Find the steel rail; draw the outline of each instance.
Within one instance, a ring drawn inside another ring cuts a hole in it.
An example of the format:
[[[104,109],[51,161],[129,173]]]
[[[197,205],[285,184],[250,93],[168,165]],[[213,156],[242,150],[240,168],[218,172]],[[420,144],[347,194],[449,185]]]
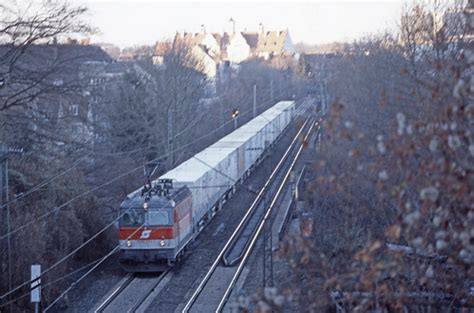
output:
[[[265,224],[269,218],[272,211],[290,175],[292,170],[296,163],[305,145],[301,144],[284,178],[272,200],[266,212],[264,217],[260,223],[252,239],[250,244],[245,253],[244,256],[240,262],[238,267],[218,306],[215,311],[216,313],[221,312],[229,297],[242,271],[251,252]],[[313,128],[317,122],[313,122],[304,139],[305,142],[311,133]]]
[[[160,284],[165,277],[169,274],[170,270],[168,269],[160,275],[157,279],[157,280],[152,286],[138,302],[136,302],[134,306],[127,311],[129,313],[136,312],[140,307],[150,296],[154,291],[156,287]]]
[[[248,218],[251,214],[256,206],[259,204],[274,178],[281,168],[286,159],[291,151],[294,145],[300,137],[300,135],[308,122],[309,118],[305,120],[305,121],[297,133],[282,157],[261,189],[232,234],[218,255],[202,280],[186,304],[182,311],[184,313],[188,312],[202,291],[216,269],[226,251],[247,221]]]
[[[115,300],[119,298],[122,293],[128,288],[133,281],[141,279],[137,277],[132,273],[128,273],[126,277],[114,291],[99,305],[99,307],[94,310],[94,313],[101,313],[105,311]],[[129,312],[136,312],[140,307],[144,303],[166,276],[170,270],[166,270],[157,277],[157,281],[152,284],[151,288],[148,289],[140,299],[140,300],[135,303],[131,308],[126,311]]]
[[[266,209],[264,201],[259,203],[245,224],[237,235],[232,244],[228,248],[222,259],[223,264],[228,267],[234,266],[239,263],[243,255],[249,244],[251,239],[257,228],[258,224],[263,218]],[[277,175],[274,179],[274,184],[267,190],[267,195],[272,193],[277,187],[275,183],[281,180],[284,176],[286,169],[290,164],[287,162],[285,162],[280,169]],[[233,250],[236,249],[237,244],[243,237],[247,237],[247,240],[244,240],[244,244],[241,248],[237,248],[241,252],[236,256]],[[293,148],[287,158],[287,160],[292,158],[296,153],[295,145]],[[234,254],[234,258],[230,257]],[[254,223],[254,225],[248,225]]]
[[[134,279],[134,275],[132,273],[128,273],[125,280],[123,280],[121,284],[110,294],[98,308],[94,310],[94,313],[100,313],[104,311],[110,304],[114,300],[115,300],[122,291],[126,289]]]

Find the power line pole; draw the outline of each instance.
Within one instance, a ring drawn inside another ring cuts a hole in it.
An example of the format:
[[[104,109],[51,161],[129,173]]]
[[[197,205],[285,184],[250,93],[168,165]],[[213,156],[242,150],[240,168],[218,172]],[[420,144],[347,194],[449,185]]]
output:
[[[254,84],[253,93],[253,117],[255,118],[257,114],[257,110],[256,93],[256,84]]]
[[[8,201],[4,201],[5,195],[4,197],[6,174],[6,154],[4,151],[4,146],[0,144],[0,205],[2,205]],[[0,277],[0,287],[6,289],[7,286],[4,286],[4,283],[9,279],[6,277],[4,278],[3,276],[7,276],[8,270],[8,263],[4,261],[4,245],[2,240],[0,247],[0,275],[3,277]],[[8,209],[2,208],[0,211],[0,235],[4,235],[6,233],[8,225]]]
[[[10,220],[10,208],[8,203],[9,201],[9,186],[8,155],[15,153],[21,153],[24,151],[21,149],[14,149],[10,148],[0,143],[0,206],[3,206],[4,202],[7,206],[0,208],[0,234],[3,235],[7,234],[7,256],[6,269],[4,272],[2,269],[4,263],[3,258],[4,257],[0,258],[0,269],[3,273],[7,272],[8,290],[12,290],[11,253],[11,238],[10,233],[11,229]],[[3,279],[0,281],[4,281]],[[11,310],[11,304],[10,307]]]
[[[263,227],[263,240],[262,244],[263,248],[263,288],[268,287],[273,287],[273,253],[272,230],[272,217],[270,213]],[[264,211],[267,210],[267,206],[269,205],[269,193],[265,193],[263,201]],[[270,173],[270,167],[269,160],[265,160],[264,166],[267,172]],[[270,176],[270,174],[267,175]]]
[[[263,236],[263,287],[273,287],[274,283],[273,282],[273,257],[272,244],[273,246],[272,237],[272,226],[271,219],[268,219],[264,225]]]
[[[8,148],[4,145],[0,145],[0,204],[3,206],[4,203],[6,203],[6,207],[0,209],[1,224],[1,235],[10,234],[10,212],[8,202],[9,202],[8,169],[8,160],[7,156],[8,152]],[[2,279],[2,281],[8,282],[8,290],[11,290],[11,251],[10,247],[11,243],[10,236],[8,235],[6,248],[7,252],[7,260],[2,259],[2,267],[5,263],[5,271],[1,271],[6,274],[6,279]]]
[[[173,157],[174,159],[173,152],[173,117],[172,108],[169,108],[168,111],[168,147],[170,162],[170,168],[172,167],[174,162]]]
[[[273,105],[274,100],[273,85],[273,78],[270,82],[270,90],[271,102]]]

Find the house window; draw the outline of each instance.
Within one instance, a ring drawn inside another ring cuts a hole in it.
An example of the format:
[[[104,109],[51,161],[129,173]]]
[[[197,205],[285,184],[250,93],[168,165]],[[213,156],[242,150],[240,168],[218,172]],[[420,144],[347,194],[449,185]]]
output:
[[[73,116],[78,116],[79,114],[79,107],[76,103],[74,106],[73,104],[70,108],[70,114]]]

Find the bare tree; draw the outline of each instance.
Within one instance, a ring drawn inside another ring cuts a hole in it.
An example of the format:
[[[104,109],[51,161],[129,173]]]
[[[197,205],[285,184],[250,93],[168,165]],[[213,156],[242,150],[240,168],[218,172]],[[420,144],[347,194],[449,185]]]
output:
[[[91,28],[81,19],[86,9],[82,7],[72,7],[62,1],[44,1],[38,4],[32,1],[24,2],[8,1],[0,5],[0,40],[2,44],[0,51],[0,111],[19,106],[28,106],[34,100],[41,95],[59,92],[71,86],[61,85],[54,81],[54,75],[61,71],[61,66],[71,60],[58,60],[50,59],[39,67],[30,67],[31,58],[43,58],[46,56],[32,52],[35,45],[53,43],[60,39],[77,34],[84,34],[90,32]]]
[[[204,97],[206,82],[205,76],[201,73],[200,61],[195,58],[188,47],[177,43],[165,56],[163,65],[159,68],[146,64],[137,65],[135,69],[128,72],[118,86],[110,85],[105,90],[108,106],[104,109],[103,113],[106,118],[105,134],[116,151],[127,151],[142,148],[135,156],[140,163],[155,160],[158,156],[175,149],[185,143],[191,141],[193,129],[202,118],[204,109],[200,105],[200,99]],[[168,162],[161,160],[162,168],[168,168],[174,162],[169,155]]]
[[[465,6],[464,1],[451,2],[435,1],[418,1],[405,8],[400,21],[400,49],[409,61],[407,70],[414,82],[416,94],[421,99],[429,95],[429,91],[436,90],[431,99],[441,105],[447,94],[437,95],[448,89],[440,87],[448,85],[454,86],[456,79],[452,69],[456,67],[456,60],[465,43],[466,29],[465,20],[462,13]]]
[[[88,183],[84,174],[84,163],[75,162],[81,155],[78,150],[83,146],[82,139],[77,140],[78,132],[73,132],[65,126],[75,125],[74,120],[86,119],[85,111],[73,117],[66,104],[85,102],[82,96],[86,76],[80,76],[80,68],[85,61],[91,60],[98,51],[94,47],[69,44],[57,44],[58,41],[65,41],[68,36],[88,33],[91,29],[81,18],[86,10],[81,7],[73,7],[62,1],[2,1],[0,8],[0,141],[14,147],[23,147],[26,152],[23,156],[10,159],[10,199],[14,199],[10,205],[10,231],[15,231],[9,237],[13,262],[11,268],[7,268],[5,236],[7,230],[2,227],[1,258],[0,266],[4,273],[11,272],[12,288],[29,278],[28,271],[31,262],[38,262],[47,267],[76,247],[88,236],[103,226],[99,214],[97,199],[93,196],[85,196],[56,212],[52,217],[33,223],[27,228],[19,228],[64,203],[87,189]],[[51,281],[65,273],[76,261],[69,260],[43,278]],[[13,303],[13,311],[25,311],[29,303],[21,298]],[[9,289],[6,273],[1,279],[0,294],[4,295]],[[23,287],[9,297],[0,299],[1,305],[25,292]],[[48,289],[44,295],[48,300],[63,286],[56,285],[57,290]],[[18,195],[36,189],[26,197],[15,200]],[[37,189],[39,183],[46,181],[47,185]],[[90,256],[77,253],[76,258]],[[68,175],[56,176],[66,171]],[[1,212],[3,218],[5,210],[2,206]],[[93,245],[103,242],[98,240]]]
[[[189,141],[189,126],[194,125],[196,121],[204,117],[204,109],[200,104],[200,100],[205,97],[206,90],[210,83],[205,75],[205,66],[199,54],[195,54],[194,48],[189,46],[184,42],[176,40],[173,44],[171,49],[164,55],[164,69],[158,72],[158,88],[157,93],[164,111],[169,117],[167,121],[168,128],[170,132],[170,140],[169,151]],[[171,165],[175,162],[177,156],[170,156]],[[188,136],[181,135],[187,130]]]
[[[323,125],[323,149],[316,154],[306,196],[308,214],[314,218],[313,233],[308,237],[292,238],[286,248],[295,272],[291,293],[299,300],[300,310],[376,311],[444,312],[462,308],[473,309],[472,285],[474,254],[472,226],[474,216],[472,208],[473,154],[473,138],[470,130],[473,122],[472,92],[467,81],[472,74],[471,42],[465,41],[463,36],[433,34],[432,20],[423,21],[431,7],[416,7],[417,17],[410,16],[409,38],[416,49],[408,53],[409,45],[395,36],[384,36],[367,39],[350,45],[331,67],[330,91],[336,98]],[[455,8],[443,12],[456,12]],[[472,3],[468,11],[472,13]]]

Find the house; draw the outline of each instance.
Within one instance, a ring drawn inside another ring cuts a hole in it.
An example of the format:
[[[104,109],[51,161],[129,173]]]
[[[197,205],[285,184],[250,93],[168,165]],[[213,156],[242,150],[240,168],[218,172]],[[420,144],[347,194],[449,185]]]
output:
[[[271,31],[263,32],[259,33],[258,38],[257,46],[255,50],[255,54],[259,57],[263,57],[264,59],[268,59],[274,56],[292,56],[295,52],[288,30],[283,31]]]
[[[191,53],[201,63],[198,70],[204,74],[210,80],[214,80],[218,73],[220,75],[234,64],[238,64],[244,61],[255,58],[262,58],[271,62],[272,66],[284,69],[294,62],[295,51],[288,30],[276,31],[264,31],[261,23],[259,32],[237,32],[235,29],[235,21],[231,20],[232,26],[230,30],[223,33],[223,34],[207,32],[202,24],[201,31],[196,33],[186,32],[177,32],[172,43],[157,42],[154,49],[153,60],[153,64],[159,66],[163,65],[165,54],[174,46],[178,44],[184,44],[191,48]]]
[[[225,33],[222,41],[225,55],[223,59],[230,62],[235,63],[239,63],[249,58],[251,54],[251,49],[249,44],[246,39],[240,31],[236,33],[232,34]]]
[[[69,44],[44,44],[29,46],[18,58],[13,65],[11,78],[2,89],[0,96],[0,100],[6,99],[20,90],[26,90],[19,96],[19,100],[24,99],[30,110],[26,110],[24,105],[13,107],[17,112],[26,115],[31,128],[39,132],[45,137],[51,138],[57,145],[61,144],[61,140],[71,140],[85,142],[93,138],[92,130],[90,126],[91,106],[89,86],[100,79],[97,75],[97,69],[113,62],[112,58],[99,47],[91,45]],[[14,47],[8,45],[0,46],[0,55],[3,60]]]
[[[221,47],[223,52],[224,60],[227,60],[233,63],[238,63],[253,58],[262,58],[268,60],[274,57],[283,56],[294,57],[295,51],[288,30],[280,31],[264,31],[262,26],[260,32],[238,32],[231,34],[225,33],[222,40]]]
[[[177,33],[174,39],[173,45],[184,44],[191,48],[191,53],[196,59],[200,61],[199,70],[209,78],[207,79],[214,79],[217,72],[217,64],[221,53],[220,46],[213,34],[207,33],[204,29],[199,33]]]
[[[176,33],[175,37],[172,42],[157,42],[155,45],[153,56],[152,55],[153,64],[157,66],[163,66],[165,55],[171,50],[173,46],[185,45],[190,48],[191,53],[193,57],[200,61],[199,67],[197,70],[206,75],[209,79],[213,79],[216,75],[217,69],[217,62],[220,58],[221,51],[220,46],[213,34],[204,32],[196,33],[188,33],[183,32],[179,33]]]
[[[168,51],[170,51],[172,47],[172,43],[167,41],[163,42],[158,42],[155,44],[154,51],[152,58],[152,62],[153,64],[158,66],[162,66],[164,62],[164,57]]]

